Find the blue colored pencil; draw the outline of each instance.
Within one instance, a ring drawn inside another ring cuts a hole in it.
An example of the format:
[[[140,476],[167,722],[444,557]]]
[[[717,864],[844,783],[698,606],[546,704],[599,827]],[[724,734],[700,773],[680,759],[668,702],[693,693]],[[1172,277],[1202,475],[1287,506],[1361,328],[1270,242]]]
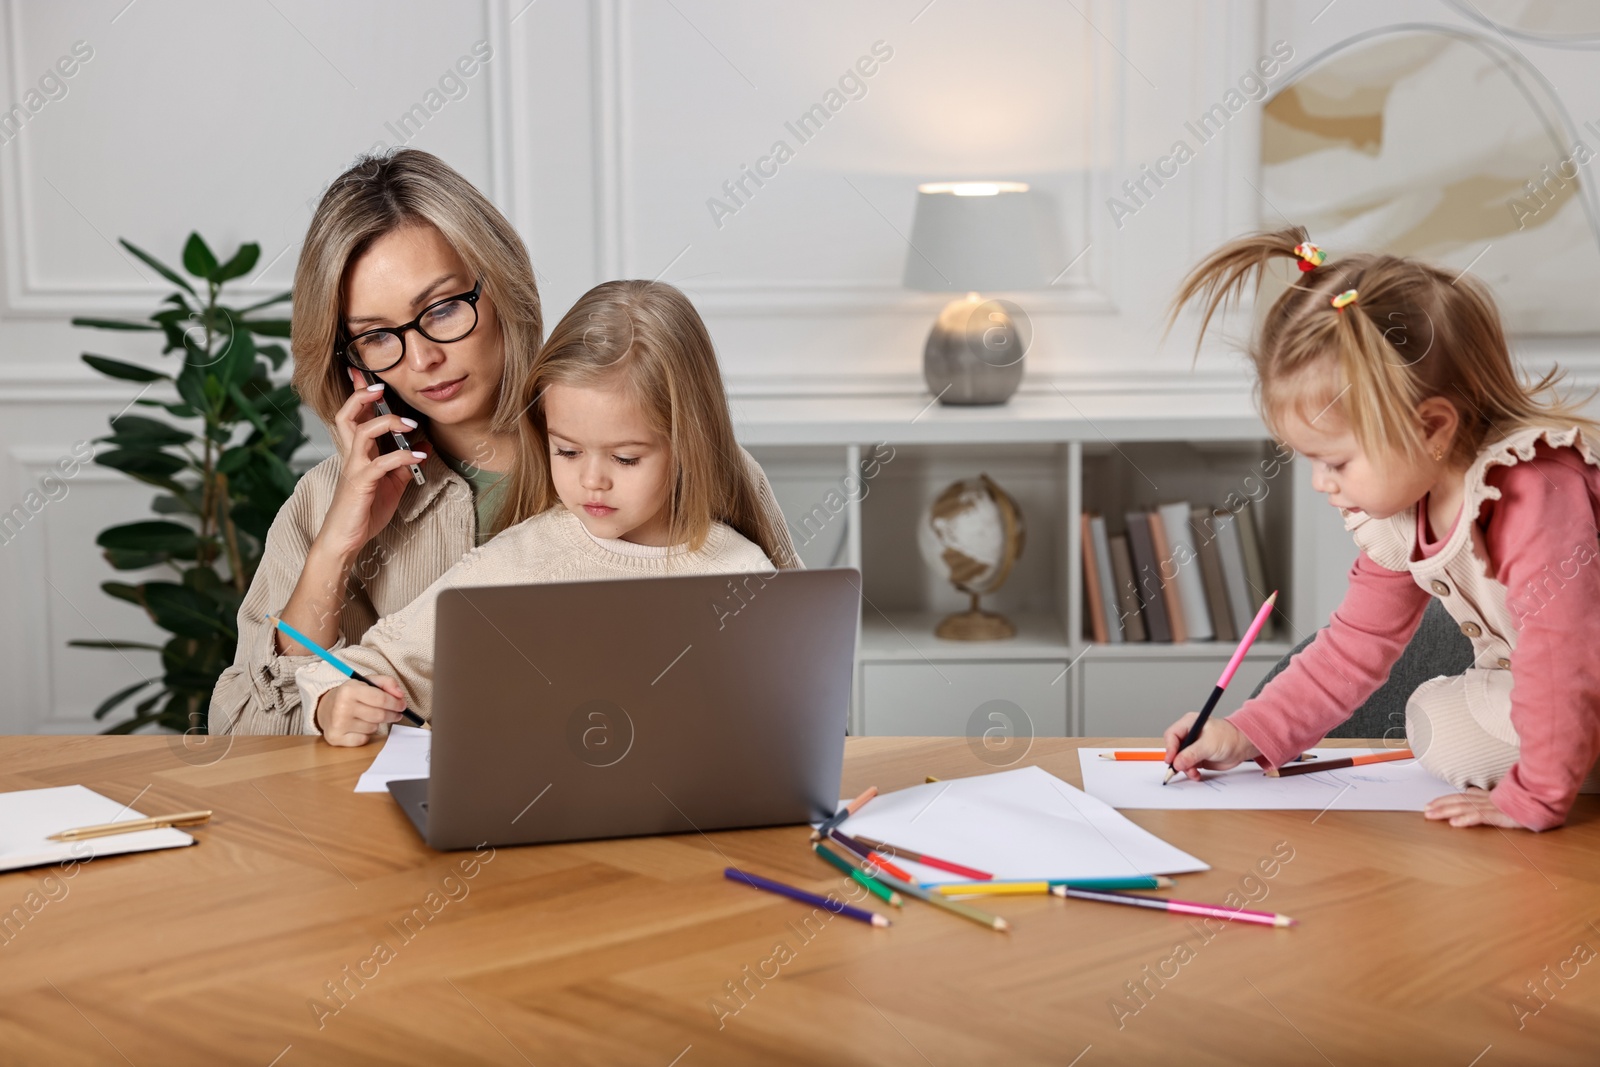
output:
[[[277,616],[267,615],[266,619],[293,640],[305,647],[322,660],[351,679],[370,685],[374,684],[367,678],[317,643]],[[400,713],[415,726],[431,729],[428,723],[407,706]]]
[[[891,925],[890,920],[881,915],[753,874],[730,867],[723,872],[726,878],[805,903],[879,927]]]

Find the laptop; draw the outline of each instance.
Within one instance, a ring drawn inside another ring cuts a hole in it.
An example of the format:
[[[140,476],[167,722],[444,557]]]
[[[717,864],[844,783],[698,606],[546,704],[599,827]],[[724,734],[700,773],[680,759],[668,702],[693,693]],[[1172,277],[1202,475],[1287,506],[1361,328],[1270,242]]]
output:
[[[429,846],[442,850],[818,822],[836,810],[860,616],[860,573],[852,567],[757,574],[726,574],[447,589],[438,596],[430,777],[389,782],[389,789]]]

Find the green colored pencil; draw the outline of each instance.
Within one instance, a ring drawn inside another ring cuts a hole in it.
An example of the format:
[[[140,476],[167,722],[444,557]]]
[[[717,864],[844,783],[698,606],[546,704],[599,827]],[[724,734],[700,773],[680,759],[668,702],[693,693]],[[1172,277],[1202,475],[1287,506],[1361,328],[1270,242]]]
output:
[[[897,893],[885,886],[832,851],[822,842],[815,842],[812,847],[817,854],[878,897],[895,907],[903,907],[903,898]]]

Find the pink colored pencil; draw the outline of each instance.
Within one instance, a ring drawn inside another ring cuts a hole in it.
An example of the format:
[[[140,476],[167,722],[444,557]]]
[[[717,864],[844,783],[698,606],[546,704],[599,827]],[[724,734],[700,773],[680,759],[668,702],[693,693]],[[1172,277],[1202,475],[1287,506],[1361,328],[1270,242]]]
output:
[[[1236,920],[1280,927],[1296,925],[1298,921],[1281,914],[1247,910],[1127,893],[1079,889],[1069,886],[1052,887],[1053,893],[1073,898],[1134,906],[1228,920]]]
[[[1178,747],[1177,752],[1181,752],[1199,738],[1206,723],[1238,667],[1273,610],[1278,593],[1276,589],[1264,603],[1220,676],[1219,680],[1194,723]],[[1178,773],[1169,765],[1169,770],[1163,781],[1164,786]]]

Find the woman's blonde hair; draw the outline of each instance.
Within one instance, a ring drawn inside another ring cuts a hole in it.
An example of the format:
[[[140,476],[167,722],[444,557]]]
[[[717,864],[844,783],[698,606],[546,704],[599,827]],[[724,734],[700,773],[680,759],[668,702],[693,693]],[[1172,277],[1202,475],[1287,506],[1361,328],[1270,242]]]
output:
[[[429,224],[439,231],[483,287],[495,310],[504,352],[504,367],[493,423],[494,432],[509,432],[521,419],[519,401],[542,339],[542,312],[532,267],[525,245],[502,213],[460,174],[437,157],[419,149],[404,148],[361,158],[328,186],[313,216],[298,262],[294,279],[291,345],[294,358],[293,387],[303,400],[328,424],[353,390],[346,370],[335,349],[342,323],[345,282],[349,268],[378,238],[408,225]]]
[[[521,402],[528,415],[519,423],[519,460],[510,474],[499,529],[562,505],[554,483],[543,395],[551,385],[620,389],[633,400],[652,429],[669,443],[673,471],[669,505],[670,542],[698,550],[704,543],[714,521],[722,521],[759,546],[773,562],[786,558],[736,440],[714,348],[700,315],[682,292],[667,283],[637,280],[603,282],[583,295],[554,328],[525,383]]]
[[[1302,272],[1266,312],[1249,352],[1256,368],[1256,402],[1268,427],[1281,436],[1282,414],[1292,411],[1309,423],[1332,410],[1369,455],[1422,459],[1423,437],[1416,407],[1424,400],[1442,396],[1455,407],[1461,422],[1446,459],[1468,464],[1484,444],[1527,427],[1579,428],[1588,440],[1600,442],[1600,425],[1578,414],[1583,402],[1569,401],[1557,387],[1563,373],[1556,367],[1536,381],[1527,380],[1514,366],[1492,294],[1476,277],[1455,275],[1418,260],[1385,254],[1351,253]],[[1251,279],[1258,294],[1269,262],[1302,263],[1295,249],[1309,240],[1303,227],[1240,236],[1213,252],[1186,277],[1172,303],[1167,324],[1169,331],[1183,306],[1198,298],[1203,308],[1201,340],[1220,305],[1236,302]],[[1336,309],[1332,298],[1355,289],[1354,301]]]

